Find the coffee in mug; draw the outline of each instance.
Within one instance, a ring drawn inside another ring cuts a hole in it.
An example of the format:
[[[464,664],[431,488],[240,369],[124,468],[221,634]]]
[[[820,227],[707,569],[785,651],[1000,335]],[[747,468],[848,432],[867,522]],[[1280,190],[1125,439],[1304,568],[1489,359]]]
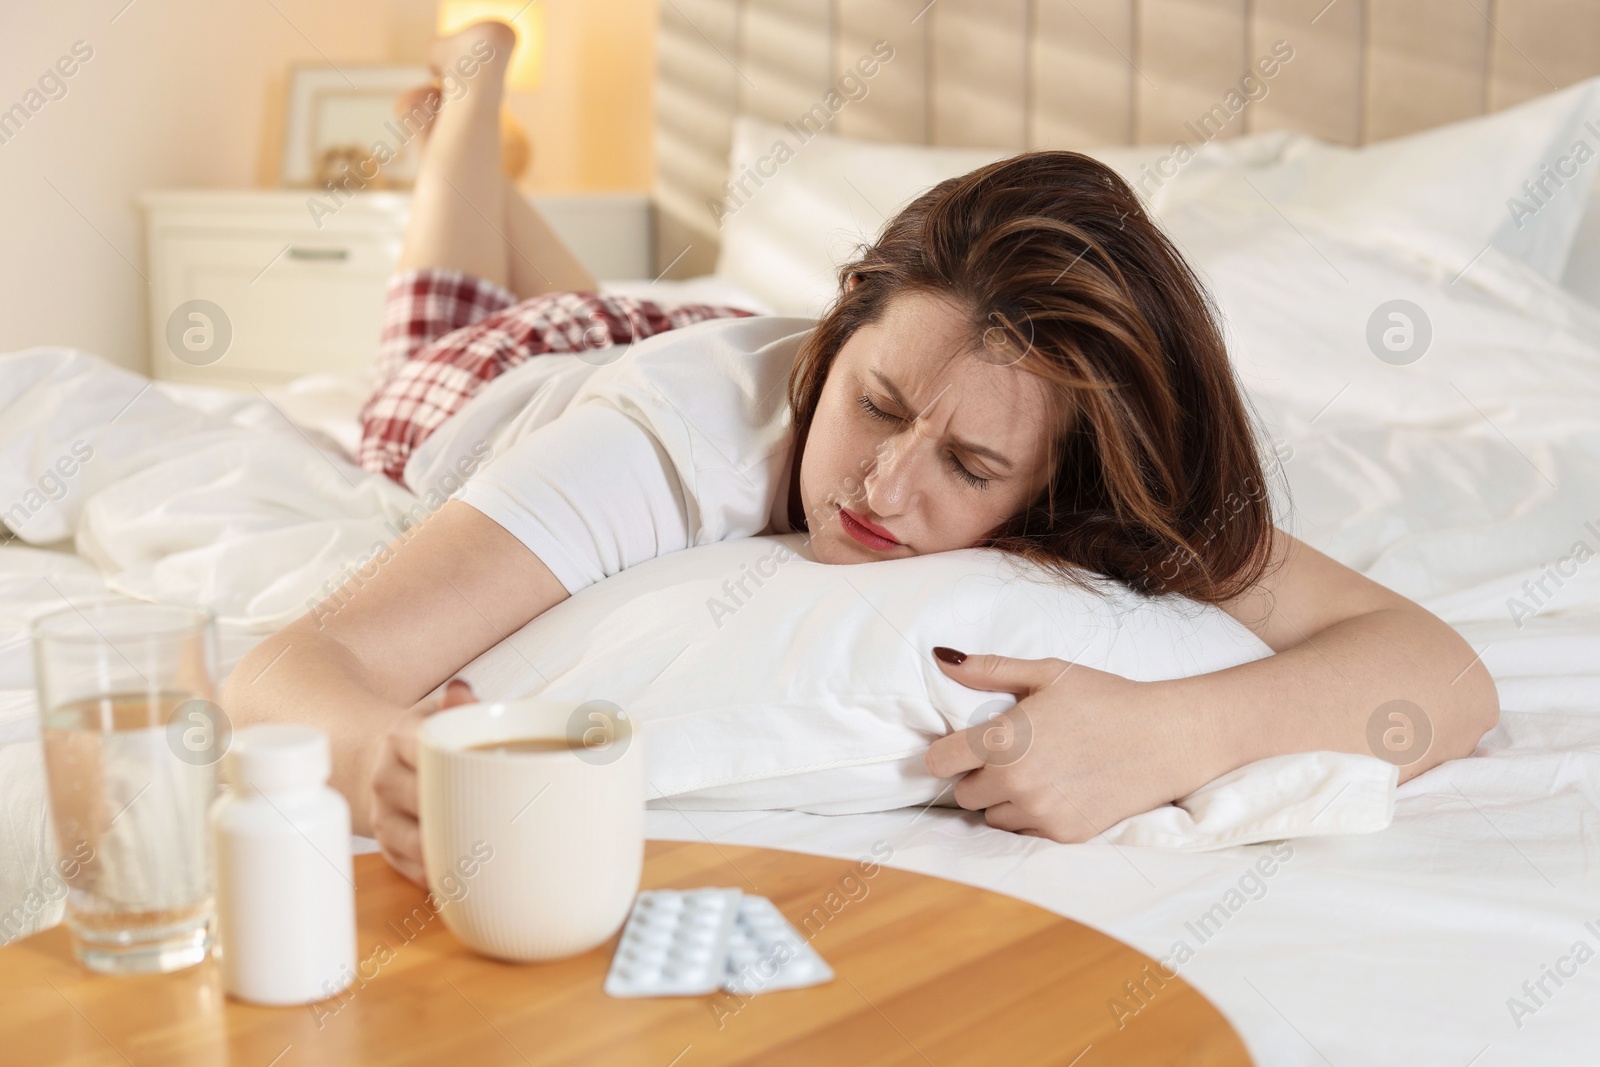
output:
[[[471,948],[490,956],[525,963],[577,955],[603,944],[622,926],[638,888],[642,869],[644,830],[644,765],[640,739],[627,715],[608,701],[574,704],[535,697],[503,702],[460,705],[427,717],[419,731],[420,824],[428,887],[444,902],[440,912],[446,926]],[[457,876],[464,859],[473,859],[470,881]]]
[[[564,751],[584,748],[582,741],[574,741],[564,738],[522,738],[491,742],[470,746],[467,751],[509,755],[536,752]]]

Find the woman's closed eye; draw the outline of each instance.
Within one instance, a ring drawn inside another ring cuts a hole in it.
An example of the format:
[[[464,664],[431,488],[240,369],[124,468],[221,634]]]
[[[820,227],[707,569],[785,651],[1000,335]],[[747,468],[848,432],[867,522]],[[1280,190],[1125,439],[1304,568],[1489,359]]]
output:
[[[964,466],[954,452],[948,452],[946,456],[950,469],[969,484],[980,489],[986,488],[991,479],[974,474]],[[906,421],[903,417],[885,410],[878,406],[868,394],[863,393],[857,397],[858,403],[869,416],[880,421]]]
[[[858,404],[872,417],[879,420],[892,421],[904,421],[899,417],[877,406],[868,394],[861,394],[858,398]]]

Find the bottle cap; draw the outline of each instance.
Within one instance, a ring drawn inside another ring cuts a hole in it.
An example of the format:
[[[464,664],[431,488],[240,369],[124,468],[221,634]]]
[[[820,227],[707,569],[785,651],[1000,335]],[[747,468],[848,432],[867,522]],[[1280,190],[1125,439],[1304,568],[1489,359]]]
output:
[[[237,787],[258,789],[263,792],[278,792],[317,787],[325,783],[331,771],[330,749],[326,733],[313,727],[297,724],[258,724],[234,730],[228,751],[223,758],[223,776],[228,783]]]

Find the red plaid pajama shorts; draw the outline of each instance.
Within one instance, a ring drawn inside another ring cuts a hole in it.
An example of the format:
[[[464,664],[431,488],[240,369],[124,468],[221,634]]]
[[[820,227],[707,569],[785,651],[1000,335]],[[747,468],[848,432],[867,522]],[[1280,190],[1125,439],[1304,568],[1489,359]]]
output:
[[[751,312],[738,308],[691,304],[666,308],[653,302],[626,296],[579,292],[552,292],[521,301],[497,283],[456,270],[422,269],[396,274],[389,282],[375,370],[376,389],[361,410],[362,433],[357,456],[359,465],[403,484],[403,470],[411,452],[491,379],[539,354],[595,352],[712,318],[749,316]]]

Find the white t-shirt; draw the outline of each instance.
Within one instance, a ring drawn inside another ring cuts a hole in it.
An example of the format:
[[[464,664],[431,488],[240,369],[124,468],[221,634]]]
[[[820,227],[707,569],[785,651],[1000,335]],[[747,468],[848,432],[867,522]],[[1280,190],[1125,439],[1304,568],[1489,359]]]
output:
[[[483,442],[492,441],[492,458],[452,495],[499,523],[540,558],[570,593],[643,561],[691,546],[770,532],[790,532],[787,507],[794,445],[786,386],[795,356],[815,323],[808,319],[760,316],[709,321],[655,335],[628,348],[613,362],[597,367],[576,356],[543,355],[494,380],[440,426],[407,462],[406,482],[420,493],[465,456],[484,453]]]

